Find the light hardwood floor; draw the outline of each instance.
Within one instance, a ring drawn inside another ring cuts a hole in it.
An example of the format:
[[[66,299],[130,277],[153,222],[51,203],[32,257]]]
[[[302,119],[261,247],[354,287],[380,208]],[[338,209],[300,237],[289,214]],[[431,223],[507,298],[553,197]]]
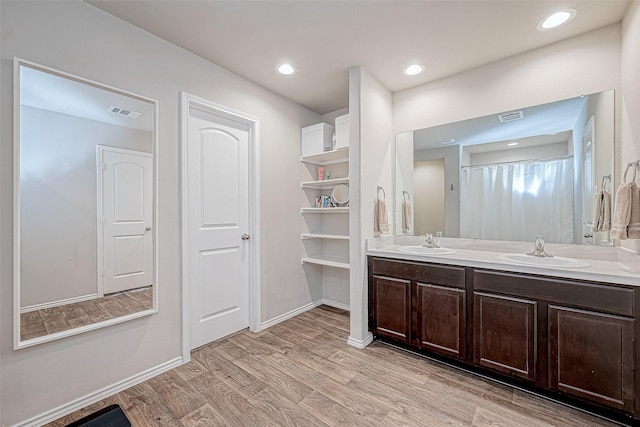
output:
[[[55,307],[20,314],[21,341],[59,332],[150,309],[153,305],[152,286],[108,295],[103,297],[80,302],[62,305]]]
[[[195,350],[191,362],[49,424],[49,426],[63,426],[110,404],[118,403],[135,426],[421,426],[528,427],[541,426],[578,427],[615,426],[610,423],[566,407],[375,342],[362,351],[347,345],[349,313],[321,306],[256,334],[244,331]]]

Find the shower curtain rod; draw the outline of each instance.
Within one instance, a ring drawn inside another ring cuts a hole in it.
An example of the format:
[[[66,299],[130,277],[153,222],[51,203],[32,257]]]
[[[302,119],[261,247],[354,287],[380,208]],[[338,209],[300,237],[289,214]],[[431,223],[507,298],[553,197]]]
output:
[[[575,156],[570,155],[568,156],[561,156],[548,158],[538,159],[530,159],[517,161],[503,162],[489,163],[485,164],[461,166],[461,169],[480,168],[489,166],[506,165],[526,163],[547,162],[557,160],[562,160],[571,159]]]

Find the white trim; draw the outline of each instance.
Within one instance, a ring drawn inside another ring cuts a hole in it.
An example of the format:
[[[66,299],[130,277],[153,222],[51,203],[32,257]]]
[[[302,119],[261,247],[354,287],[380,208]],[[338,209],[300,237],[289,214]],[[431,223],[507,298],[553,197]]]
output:
[[[14,57],[14,79],[13,124],[14,142],[13,149],[14,153],[13,162],[13,341],[15,350],[101,328],[157,313],[159,297],[158,277],[158,244],[157,233],[154,233],[154,279],[153,308],[136,313],[76,328],[23,341],[20,338],[20,67],[23,66],[44,72],[97,88],[139,100],[151,104],[153,108],[152,141],[152,154],[154,159],[153,182],[153,211],[154,225],[158,230],[158,187],[157,183],[159,158],[157,151],[158,145],[158,118],[159,110],[158,101],[153,99],[80,77],[16,57]]]
[[[20,308],[20,314],[56,307],[62,305],[64,305],[86,301],[98,298],[98,294],[89,294],[82,296],[74,297],[50,302],[28,306]]]
[[[214,115],[230,119],[248,126],[249,130],[249,203],[250,214],[249,223],[249,233],[251,237],[249,248],[249,329],[254,332],[260,331],[261,305],[261,290],[260,225],[260,122],[257,118],[185,92],[181,90],[181,119],[180,123],[181,147],[181,229],[181,250],[182,254],[181,265],[182,290],[181,294],[182,302],[182,352],[185,363],[190,360],[190,326],[188,260],[188,223],[187,200],[187,151],[189,107],[195,106]]]
[[[310,303],[275,317],[260,324],[258,330],[252,332],[258,332],[268,328],[289,319],[321,305],[324,304],[324,300],[321,299]]]
[[[348,344],[357,348],[363,349],[364,348],[371,344],[373,340],[373,336],[370,332],[365,336],[364,340],[359,340],[350,336],[349,337],[347,343]]]
[[[326,299],[322,299],[322,304],[325,305],[335,308],[345,310],[350,312],[350,308],[349,304],[342,303],[331,300],[324,298]]]
[[[136,385],[183,364],[183,360],[180,356],[168,361],[99,390],[88,394],[80,398],[65,404],[15,425],[14,427],[23,427],[40,426],[83,408],[131,387]]]

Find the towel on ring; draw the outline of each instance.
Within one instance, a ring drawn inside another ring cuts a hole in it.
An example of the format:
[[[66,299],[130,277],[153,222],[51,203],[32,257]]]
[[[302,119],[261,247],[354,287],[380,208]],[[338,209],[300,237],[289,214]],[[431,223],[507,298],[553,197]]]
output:
[[[629,224],[627,228],[628,238],[631,239],[640,239],[640,191],[635,183],[633,183],[631,189],[631,211]]]
[[[594,199],[594,215],[592,227],[593,232],[609,231],[611,227],[611,195],[605,190],[600,190],[596,195]]]
[[[402,206],[402,231],[405,233],[412,232],[413,227],[412,216],[412,208],[411,203],[407,201],[403,201]]]
[[[377,198],[375,203],[374,210],[374,232],[382,234],[383,233],[389,233],[389,227],[387,217],[387,213],[386,204],[384,200]]]
[[[626,240],[628,237],[628,227],[631,221],[632,205],[632,194],[634,189],[636,194],[638,193],[638,188],[634,181],[629,183],[625,183],[620,185],[616,193],[615,202],[615,210],[611,232],[611,238]]]

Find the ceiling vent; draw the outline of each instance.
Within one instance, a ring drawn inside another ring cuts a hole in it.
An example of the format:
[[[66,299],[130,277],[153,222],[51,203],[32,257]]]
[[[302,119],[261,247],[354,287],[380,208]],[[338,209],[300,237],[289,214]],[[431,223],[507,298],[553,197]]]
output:
[[[116,114],[132,118],[136,118],[141,117],[142,113],[122,108],[120,107],[112,106],[107,110],[109,111],[115,114]]]
[[[524,116],[523,111],[512,111],[514,112],[510,112],[502,114],[498,116],[500,122],[504,123],[513,121],[523,119]]]

